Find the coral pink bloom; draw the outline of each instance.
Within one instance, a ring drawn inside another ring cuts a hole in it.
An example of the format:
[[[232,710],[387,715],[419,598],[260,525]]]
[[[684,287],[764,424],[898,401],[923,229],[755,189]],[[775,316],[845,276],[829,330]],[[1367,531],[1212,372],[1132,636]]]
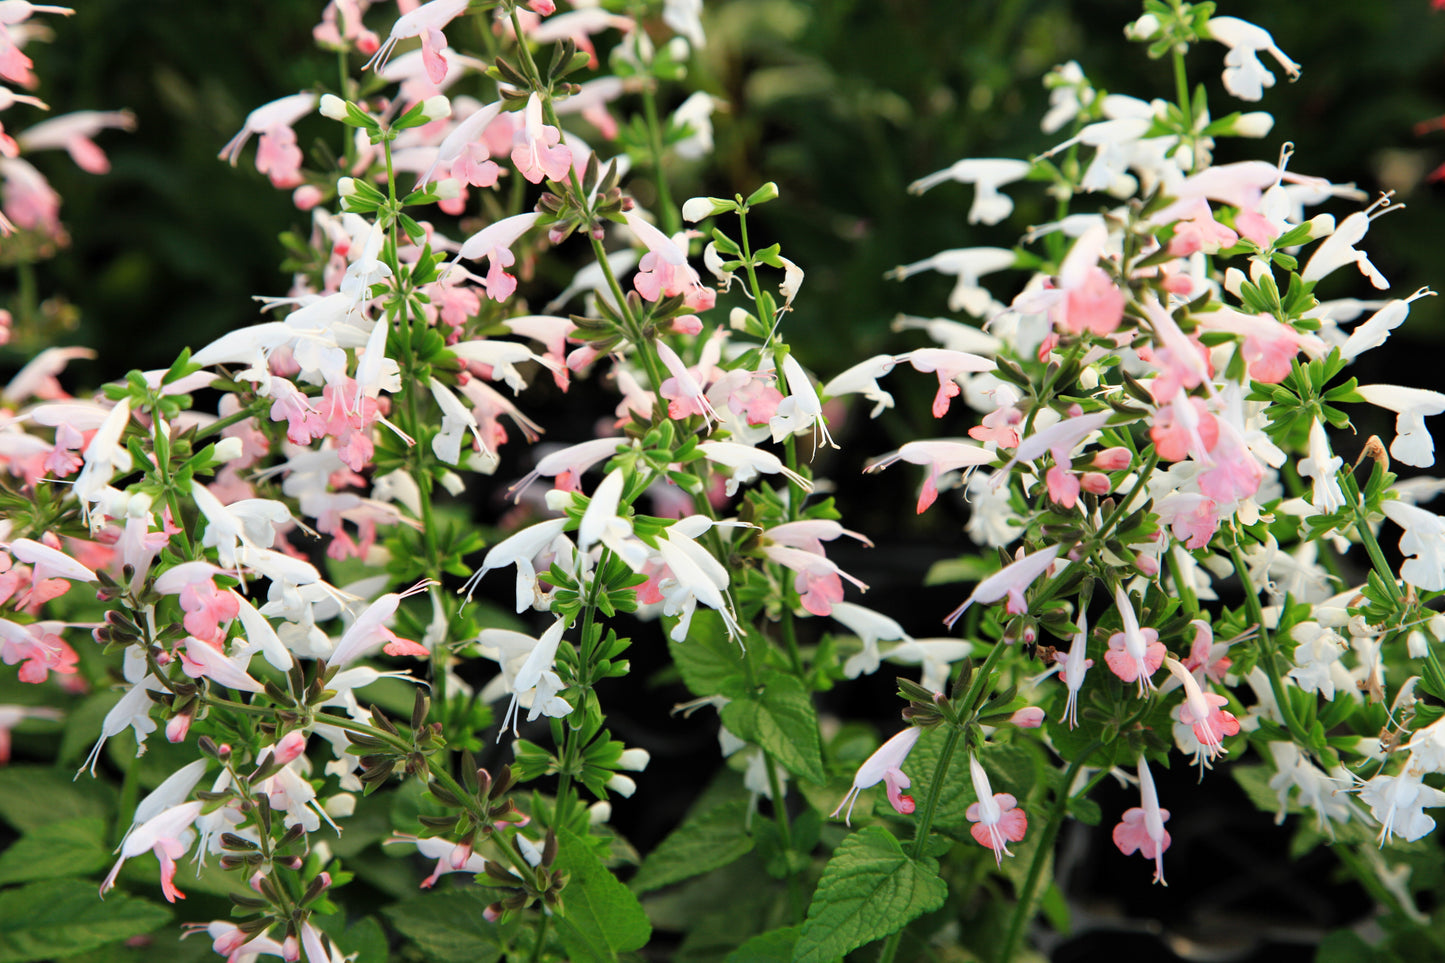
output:
[[[1180,681],[1185,693],[1185,701],[1180,710],[1180,721],[1192,727],[1195,736],[1209,760],[1227,753],[1222,744],[1221,738],[1238,734],[1241,726],[1235,716],[1223,708],[1227,703],[1227,699],[1213,692],[1205,693],[1188,669],[1174,659],[1165,659],[1166,668]]]
[[[447,75],[447,61],[442,52],[449,44],[441,29],[466,10],[469,0],[432,0],[400,17],[393,25],[388,37],[362,69],[374,68],[378,72],[383,71],[399,40],[416,37],[420,39],[422,58],[428,77],[433,84],[441,84]]]
[[[1098,263],[1108,243],[1108,229],[1101,221],[1086,229],[1073,246],[1061,265],[1057,289],[1042,296],[1051,301],[1054,323],[1069,333],[1078,334],[1087,331],[1102,337],[1111,334],[1123,319],[1125,297]]]
[[[519,173],[533,184],[538,184],[545,178],[560,182],[566,179],[572,166],[572,152],[569,146],[559,143],[561,136],[559,129],[543,123],[542,103],[535,91],[528,100],[525,108],[523,125],[514,135],[511,158]]]
[[[1280,383],[1291,372],[1291,362],[1301,350],[1312,356],[1323,353],[1324,343],[1316,336],[1299,333],[1289,326],[1261,315],[1250,315],[1224,307],[1217,310],[1195,316],[1202,329],[1228,332],[1242,337],[1241,351],[1248,364],[1248,373],[1252,379],[1266,383]]]
[[[1207,201],[1200,199],[1187,210],[1187,215],[1176,222],[1174,235],[1168,246],[1168,253],[1178,257],[1185,257],[1201,250],[1208,254],[1215,254],[1222,248],[1230,247],[1238,242],[1238,234],[1215,220]]]
[[[426,591],[436,583],[430,580],[423,580],[404,592],[384,594],[367,607],[338,642],[326,663],[331,667],[343,667],[368,653],[379,645],[385,643],[383,650],[390,655],[409,655],[425,658],[431,653],[418,643],[397,637],[384,623],[394,615],[402,599]]]
[[[858,769],[851,789],[829,818],[835,818],[847,806],[845,822],[851,825],[851,815],[854,804],[861,790],[872,787],[881,781],[886,783],[889,802],[897,812],[907,815],[915,810],[915,800],[901,792],[911,785],[911,780],[900,768],[917,742],[922,730],[914,725],[894,735],[869,757]]]
[[[977,800],[967,808],[965,816],[974,825],[970,827],[971,836],[981,845],[994,851],[997,863],[1001,865],[1003,855],[1013,856],[1007,849],[1006,842],[1020,842],[1027,832],[1027,818],[1025,813],[1017,807],[1016,797],[1007,793],[993,793],[986,773],[976,757],[970,755],[970,770]]]
[[[1169,819],[1169,811],[1159,807],[1155,786],[1145,758],[1141,754],[1137,766],[1140,790],[1141,805],[1127,810],[1113,831],[1113,841],[1123,854],[1129,855],[1137,851],[1144,857],[1155,861],[1154,882],[1165,885],[1162,856],[1172,840],[1164,825]]]
[[[60,197],[41,173],[22,158],[2,158],[0,162],[0,174],[3,178],[3,184],[0,188],[0,201],[3,201],[4,216],[0,218],[0,233],[8,233],[12,226],[25,230],[36,230],[54,240],[60,240],[66,236],[59,219]]]
[[[1208,385],[1212,373],[1207,350],[1183,333],[1169,312],[1152,297],[1144,299],[1144,310],[1153,332],[1156,344],[1138,347],[1139,354],[1159,371],[1151,390],[1156,399],[1173,398],[1181,388],[1192,389],[1202,384]]]
[[[1149,628],[1141,629],[1129,598],[1121,585],[1115,588],[1116,606],[1121,616],[1123,631],[1112,635],[1108,641],[1109,651],[1105,653],[1105,661],[1109,669],[1124,682],[1138,682],[1138,696],[1143,697],[1153,686],[1151,678],[1166,658],[1166,648],[1158,639],[1157,629]]]
[[[1066,509],[1074,508],[1081,490],[1080,478],[1056,463],[1048,469],[1045,478],[1047,490],[1051,501]]]
[[[1149,431],[1159,457],[1166,461],[1183,461],[1192,455],[1201,459],[1216,447],[1219,437],[1219,427],[1216,417],[1210,412],[1204,399],[1185,395],[1181,387],[1173,401],[1157,410]]]
[[[1206,677],[1217,683],[1222,683],[1232,664],[1232,660],[1226,654],[1230,645],[1241,638],[1215,644],[1211,624],[1201,619],[1194,619],[1190,623],[1196,633],[1188,656],[1183,662],[1184,667],[1190,671],[1202,685]]]

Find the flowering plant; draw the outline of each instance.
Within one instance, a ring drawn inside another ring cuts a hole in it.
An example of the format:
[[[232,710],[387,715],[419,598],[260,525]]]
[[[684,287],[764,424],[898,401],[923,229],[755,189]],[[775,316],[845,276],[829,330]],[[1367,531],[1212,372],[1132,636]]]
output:
[[[1274,161],[1212,162],[1218,139],[1267,135],[1266,113],[1211,114],[1205,86],[1189,87],[1186,59],[1224,45],[1224,90],[1247,102],[1300,69],[1262,29],[1199,4],[1150,0],[1125,34],[1175,69],[1174,102],[1098,91],[1075,62],[1049,73],[1051,148],[1029,159],[966,159],[914,183],[913,194],[970,185],[969,223],[997,225],[1011,214],[1014,182],[1044,184],[1057,213],[1016,248],[954,248],[892,271],[956,276],[949,309],[970,320],[902,318],[937,345],[875,356],[816,380],[786,339],[805,270],[754,236],[777,186],[678,203],[675,188],[712,149],[713,96],[697,90],[663,113],[707,38],[697,1],[602,5],[434,0],[371,12],[367,0],[331,0],[314,35],[346,68],[337,88],[292,92],[253,110],[220,158],[246,158],[312,222],[286,239],[291,290],[261,299],[266,318],[76,399],[54,380],[75,349],[44,351],[7,386],[0,658],[46,698],[0,708],[0,728],[64,725],[61,760],[92,744],[78,778],[120,793],[77,789],[36,764],[0,771],[0,814],[22,834],[0,862],[9,920],[42,917],[0,959],[48,959],[138,938],[137,952],[175,959],[165,908],[138,894],[158,888],[224,958],[618,960],[679,932],[689,957],[827,961],[879,941],[883,960],[923,957],[944,942],[1008,963],[1037,915],[1068,925],[1043,881],[1063,822],[1112,823],[1112,842],[1165,882],[1173,826],[1155,772],[1186,756],[1206,779],[1220,762],[1279,817],[1303,811],[1298,846],[1328,843],[1394,920],[1421,922],[1405,848],[1433,830],[1440,742],[1445,522],[1422,506],[1439,486],[1399,479],[1390,466],[1434,464],[1426,417],[1445,411],[1445,396],[1424,387],[1358,383],[1346,369],[1386,341],[1428,289],[1381,303],[1318,300],[1352,265],[1378,290],[1389,284],[1361,246],[1373,221],[1398,206]],[[923,467],[919,514],[961,486],[976,549],[932,576],[973,586],[934,639],[858,602],[847,547],[879,536],[847,528],[820,468],[850,464],[833,439],[848,396],[863,395],[876,418],[896,403],[881,381],[909,368],[926,377],[934,421],[967,421],[852,468]],[[653,757],[621,724],[615,693],[642,652],[666,647],[659,681],[689,690],[677,713],[714,724],[723,767],[665,839],[642,855],[613,824]],[[921,670],[897,681],[902,723],[887,740],[830,716],[827,699],[888,663]],[[122,116],[27,130],[15,151],[65,145],[87,171],[105,168],[88,136]],[[515,452],[544,427],[521,407],[541,400],[586,411],[584,437]],[[1396,435],[1341,456],[1352,411],[1394,412]],[[1138,805],[1106,817],[1090,795],[1107,774],[1138,786]],[[476,524],[465,497],[496,479],[515,506]],[[31,220],[7,194],[8,230],[61,236],[56,216]],[[0,40],[34,13],[60,11],[0,2]],[[982,278],[1020,269],[1030,275],[1006,304]],[[1383,523],[1399,530],[1398,570],[1380,543]],[[329,124],[309,157],[295,128]],[[6,798],[44,795],[52,814]],[[103,904],[76,877],[97,875]]]

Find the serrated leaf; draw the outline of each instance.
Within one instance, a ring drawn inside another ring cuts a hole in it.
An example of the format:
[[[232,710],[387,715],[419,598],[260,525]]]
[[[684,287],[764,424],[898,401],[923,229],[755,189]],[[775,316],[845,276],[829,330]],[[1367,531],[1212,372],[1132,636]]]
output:
[[[558,933],[572,961],[614,961],[620,953],[639,949],[647,943],[651,935],[651,926],[643,909],[631,891],[625,886],[602,864],[586,841],[566,829],[558,832],[559,851],[554,868],[568,875],[569,881],[562,893],[563,907],[556,920]]]
[[[19,963],[60,958],[149,932],[170,922],[171,913],[163,907],[119,892],[113,892],[102,902],[93,882],[68,879],[38,882],[6,891],[0,902],[0,963]]]
[[[910,859],[897,839],[882,826],[870,826],[851,835],[838,847],[824,870],[794,951],[793,963],[829,963],[868,943],[889,936],[915,918],[942,905],[947,895],[947,886],[938,875],[937,862],[931,858]]]
[[[0,885],[39,880],[87,875],[108,865],[113,857],[105,842],[105,822],[99,818],[84,817],[43,825],[27,833],[0,854]]]
[[[749,656],[728,636],[720,616],[714,611],[697,611],[693,618],[686,641],[676,642],[669,637],[668,645],[669,651],[687,686],[697,696],[703,698],[734,690],[741,685],[744,675],[744,660]]]
[[[728,703],[721,711],[722,723],[738,737],[761,747],[799,779],[818,784],[827,781],[822,759],[817,714],[809,693],[797,678],[777,672],[767,672],[759,692],[748,692]]]
[[[489,902],[481,892],[470,890],[451,890],[437,893],[428,893],[389,907],[383,911],[393,926],[416,945],[430,963],[493,963],[501,957],[501,949],[492,937],[498,925],[487,921],[482,914]]]
[[[685,822],[665,838],[644,861],[631,885],[634,892],[643,893],[706,873],[731,863],[753,849],[754,840],[745,827],[749,806],[747,800],[736,800],[709,810]]]

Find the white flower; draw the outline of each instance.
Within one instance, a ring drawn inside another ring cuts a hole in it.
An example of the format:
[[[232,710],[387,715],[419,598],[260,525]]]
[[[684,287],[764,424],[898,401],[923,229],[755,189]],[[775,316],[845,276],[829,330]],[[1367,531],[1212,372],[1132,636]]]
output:
[[[829,615],[858,637],[863,646],[862,651],[850,657],[844,665],[845,677],[852,678],[873,673],[879,668],[881,657],[878,642],[897,640],[907,643],[913,641],[907,632],[894,620],[870,609],[853,603],[834,602]]]
[[[1414,841],[1428,834],[1435,826],[1435,820],[1423,813],[1425,807],[1435,808],[1445,805],[1445,793],[1423,784],[1423,774],[1408,770],[1397,776],[1376,775],[1360,789],[1360,798],[1371,807],[1372,813],[1382,826],[1379,838],[1381,846],[1396,834],[1408,841]]]
[[[1366,351],[1384,344],[1391,332],[1405,320],[1409,312],[1409,305],[1416,300],[1426,296],[1435,296],[1435,291],[1423,286],[1406,299],[1391,299],[1368,319],[1355,328],[1341,348],[1341,355],[1344,360],[1351,361]]]
[[[536,597],[537,578],[533,563],[535,558],[551,547],[562,536],[568,521],[565,517],[545,521],[527,528],[496,544],[484,558],[482,567],[471,576],[461,589],[469,597],[482,577],[489,571],[511,565],[517,565],[516,599],[516,610],[519,614],[532,605]]]
[[[1387,516],[1404,530],[1399,545],[1402,554],[1408,556],[1401,566],[1400,575],[1407,583],[1423,591],[1445,591],[1445,519],[1434,513],[1398,500],[1389,500],[1381,506]]]
[[[946,180],[975,185],[975,198],[968,215],[968,222],[994,225],[1006,218],[1013,210],[1013,201],[998,190],[1002,185],[1017,181],[1027,176],[1031,166],[1027,161],[1013,159],[971,158],[958,161],[949,167],[919,179],[908,186],[909,193],[922,194]]]
[[[1262,98],[1263,89],[1274,85],[1276,76],[1259,61],[1258,53],[1262,51],[1270,53],[1291,80],[1297,79],[1300,71],[1299,65],[1286,56],[1275,43],[1270,33],[1255,25],[1233,17],[1214,17],[1209,20],[1207,27],[1210,37],[1231,48],[1226,55],[1223,82],[1229,92],[1242,100],[1257,101]]]
[[[1301,476],[1314,479],[1311,503],[1321,513],[1333,513],[1344,507],[1344,497],[1339,485],[1338,473],[1343,464],[1343,459],[1333,455],[1322,422],[1314,420],[1310,428],[1308,457],[1299,461],[1298,472]]]
[[[1376,289],[1385,290],[1389,285],[1387,280],[1370,261],[1367,255],[1355,247],[1365,236],[1373,219],[1402,207],[1389,204],[1391,194],[1386,194],[1362,211],[1358,211],[1345,218],[1328,237],[1323,240],[1306,265],[1301,277],[1306,281],[1318,281],[1345,264],[1354,263],[1362,274],[1368,278]]]
[[[1343,640],[1335,633],[1325,629],[1319,623],[1310,621],[1297,624],[1291,631],[1291,637],[1297,642],[1294,654],[1295,668],[1289,672],[1289,678],[1305,691],[1321,693],[1327,700],[1333,700],[1335,693],[1335,684],[1333,668],[1342,654]]]
[[[958,280],[949,298],[948,307],[954,311],[962,311],[978,316],[994,313],[996,303],[989,292],[978,283],[981,276],[1014,267],[1016,259],[1014,251],[993,247],[975,247],[947,250],[920,261],[898,267],[887,273],[887,277],[901,280],[928,269],[955,276]]]
[[[1431,467],[1434,463],[1434,443],[1424,421],[1426,417],[1445,413],[1445,394],[1431,390],[1381,384],[1359,386],[1356,390],[1367,402],[1397,412],[1396,437],[1390,444],[1390,454],[1399,461],[1415,467]]]

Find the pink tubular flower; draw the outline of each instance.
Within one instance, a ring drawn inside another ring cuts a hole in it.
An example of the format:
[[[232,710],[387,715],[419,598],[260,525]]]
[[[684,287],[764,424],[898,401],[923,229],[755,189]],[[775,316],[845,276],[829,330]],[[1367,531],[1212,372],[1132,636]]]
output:
[[[543,123],[542,104],[535,91],[528,100],[525,108],[523,125],[514,135],[511,158],[519,173],[533,184],[538,184],[545,178],[560,182],[566,179],[572,165],[572,149],[565,144],[560,144],[561,135],[558,129]]]
[[[627,211],[623,215],[627,225],[634,235],[648,250],[639,263],[639,270],[634,279],[634,287],[646,301],[655,302],[661,298],[682,294],[688,306],[694,310],[704,310],[712,305],[705,302],[716,298],[702,285],[699,273],[688,264],[686,252],[660,230],[645,220],[635,211]]]
[[[81,169],[93,174],[105,174],[111,169],[108,158],[92,139],[100,131],[111,127],[129,131],[135,129],[135,117],[130,111],[78,111],[41,122],[27,129],[17,140],[19,147],[26,152],[48,149],[65,149]]]
[[[384,594],[374,602],[359,616],[337,644],[327,662],[329,667],[344,667],[384,643],[384,651],[390,655],[410,655],[424,658],[431,655],[426,648],[413,641],[397,637],[384,623],[394,615],[402,599],[427,590],[436,583],[430,580],[423,580],[404,592]]]
[[[961,390],[955,379],[964,373],[977,373],[993,371],[997,367],[994,361],[972,353],[941,348],[923,348],[897,356],[894,360],[898,362],[907,361],[920,373],[935,373],[939,382],[939,388],[932,405],[932,413],[935,418],[941,418],[949,409],[951,399],[959,394]]]
[[[1237,735],[1241,727],[1235,716],[1222,707],[1228,704],[1226,698],[1213,692],[1205,693],[1188,669],[1172,658],[1166,658],[1164,663],[1170,672],[1180,681],[1185,693],[1185,702],[1180,708],[1180,721],[1192,727],[1195,736],[1208,760],[1227,753],[1221,741],[1224,736]]]
[[[487,295],[494,301],[503,301],[510,297],[516,288],[516,278],[504,272],[506,268],[515,263],[515,257],[510,249],[541,217],[540,213],[533,212],[508,217],[494,223],[470,236],[460,247],[457,259],[477,260],[484,257],[489,259],[489,267],[484,283]]]
[[[1007,611],[1011,614],[1022,614],[1028,610],[1023,593],[1035,580],[1050,568],[1063,546],[1055,545],[1021,557],[1016,561],[980,582],[965,602],[944,619],[944,624],[951,628],[968,607],[976,602],[988,604],[1008,597]]]
[[[882,469],[900,460],[929,467],[919,496],[916,512],[920,514],[933,504],[938,494],[938,484],[941,477],[952,471],[977,467],[992,463],[998,459],[994,452],[968,442],[939,439],[906,443],[897,451],[868,463],[864,470],[870,472]]]
[[[165,898],[172,903],[186,896],[173,885],[177,859],[184,855],[195,837],[194,823],[200,816],[204,802],[192,801],[168,808],[135,828],[127,837],[121,848],[120,857],[102,884],[100,890],[102,897],[112,887],[124,862],[149,850],[153,850],[160,863],[160,879]]]
[[[974,825],[970,827],[970,833],[979,844],[994,851],[997,863],[1001,865],[1003,855],[1013,855],[1007,849],[1007,842],[1020,842],[1027,832],[1027,818],[1025,813],[1017,807],[1017,799],[1012,794],[1002,793],[994,794],[985,771],[975,756],[970,755],[970,771],[977,800],[967,808],[965,816]]]
[[[1127,810],[1113,831],[1113,841],[1123,854],[1129,855],[1137,851],[1144,857],[1155,861],[1154,882],[1165,885],[1162,857],[1172,839],[1163,824],[1169,820],[1169,811],[1159,807],[1155,786],[1145,758],[1141,754],[1137,766],[1141,805]]]
[[[447,61],[442,52],[449,44],[441,29],[466,10],[469,0],[433,0],[398,18],[391,30],[388,37],[362,69],[374,68],[378,72],[383,70],[399,40],[415,37],[420,39],[423,62],[429,79],[434,84],[441,84],[447,73]]]
[[[316,107],[317,95],[311,92],[301,92],[271,102],[253,110],[247,117],[242,129],[220,152],[219,158],[235,166],[241,151],[252,135],[260,135],[257,157],[257,167],[260,172],[269,176],[274,186],[281,188],[295,187],[300,181],[299,169],[302,158],[292,126]]]
[[[1124,682],[1138,682],[1138,696],[1143,697],[1153,686],[1151,678],[1166,658],[1166,648],[1158,639],[1157,629],[1149,628],[1141,629],[1129,598],[1121,585],[1115,588],[1116,605],[1122,621],[1122,631],[1111,636],[1108,643],[1109,651],[1105,653],[1105,661],[1110,670]]]
[[[1063,718],[1073,730],[1077,725],[1077,709],[1078,693],[1082,686],[1086,674],[1095,662],[1087,657],[1088,629],[1085,615],[1081,614],[1077,633],[1073,636],[1068,654],[1055,652],[1055,660],[1060,664],[1059,677],[1067,685],[1068,695]]]
[[[852,787],[837,808],[831,814],[830,818],[836,818],[846,805],[845,823],[850,824],[854,804],[861,790],[872,787],[881,781],[886,783],[889,802],[897,812],[908,816],[915,810],[913,798],[901,792],[912,784],[910,778],[902,772],[901,767],[923,731],[917,726],[910,726],[891,737],[862,764],[855,775]]]

